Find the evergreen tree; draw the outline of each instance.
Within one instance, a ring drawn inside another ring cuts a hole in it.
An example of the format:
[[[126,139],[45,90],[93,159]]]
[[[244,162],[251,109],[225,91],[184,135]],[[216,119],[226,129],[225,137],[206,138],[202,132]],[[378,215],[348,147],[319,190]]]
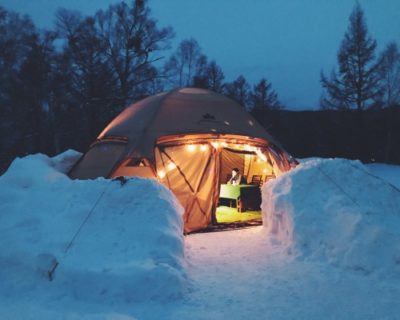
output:
[[[198,74],[194,76],[193,83],[193,87],[208,89],[215,92],[220,93],[224,93],[224,85],[223,81],[225,77],[223,72],[220,66],[219,67],[214,60],[207,64],[203,74]]]
[[[230,83],[225,84],[225,94],[237,102],[246,109],[248,107],[249,101],[249,96],[250,86],[242,74],[236,79]]]
[[[208,81],[208,89],[218,93],[222,93],[224,89],[224,86],[223,81],[225,77],[223,72],[221,68],[217,65],[215,61],[211,61],[208,66],[206,72],[206,77]]]
[[[342,41],[338,55],[339,72],[332,71],[331,75],[329,79],[321,72],[321,82],[327,93],[327,97],[322,99],[322,103],[324,107],[340,109],[355,109],[361,111],[372,106],[379,100],[382,95],[382,91],[379,82],[378,70],[379,65],[375,60],[376,41],[372,39],[369,35],[362,8],[357,4],[354,8],[350,16],[348,29]]]
[[[20,143],[25,146],[25,151],[30,153],[37,152],[48,152],[52,141],[48,133],[49,117],[48,119],[49,103],[49,99],[52,89],[52,82],[53,62],[56,54],[53,44],[55,37],[54,33],[49,32],[33,37],[30,42],[30,50],[18,73],[18,93],[14,99],[14,106],[18,113],[19,121],[19,125],[17,129],[25,138]]]
[[[253,87],[253,91],[250,93],[250,97],[251,105],[252,109],[261,110],[274,110],[282,108],[282,107],[278,100],[278,96],[276,92],[272,89],[272,85],[264,77]]]
[[[25,84],[23,79],[28,77],[27,70],[29,66],[33,67],[33,60],[35,56],[39,57],[40,46],[39,41],[39,33],[30,18],[26,16],[22,17],[18,14],[4,9],[0,6],[0,112],[1,116],[0,129],[0,154],[4,155],[11,152],[15,155],[23,155],[26,151],[24,142],[33,137],[32,127],[40,125],[31,118],[33,105],[37,106],[36,102],[32,104],[24,94],[29,93],[29,89],[35,90],[29,85],[40,86],[37,79]],[[41,69],[43,59],[39,59],[37,69]],[[34,94],[32,91],[31,98]]]

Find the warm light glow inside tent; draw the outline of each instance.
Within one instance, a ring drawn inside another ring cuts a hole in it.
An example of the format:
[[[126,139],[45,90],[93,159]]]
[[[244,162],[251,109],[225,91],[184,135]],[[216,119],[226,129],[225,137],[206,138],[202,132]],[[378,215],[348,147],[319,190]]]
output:
[[[220,136],[216,135],[187,135],[166,137],[159,139],[155,149],[156,168],[158,179],[175,193],[178,199],[185,209],[185,225],[187,230],[195,230],[200,225],[207,225],[210,220],[218,222],[216,214],[219,203],[221,185],[226,184],[230,177],[233,168],[238,168],[245,179],[245,184],[252,185],[259,187],[266,181],[275,177],[288,170],[289,163],[283,159],[270,143],[262,139],[231,135]],[[236,198],[233,207],[237,210],[246,208],[237,208]],[[259,203],[257,207],[251,210],[259,210]]]

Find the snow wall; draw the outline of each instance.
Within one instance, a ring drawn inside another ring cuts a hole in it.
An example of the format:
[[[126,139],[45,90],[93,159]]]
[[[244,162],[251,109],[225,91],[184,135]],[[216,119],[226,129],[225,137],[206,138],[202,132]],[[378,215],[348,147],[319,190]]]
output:
[[[380,270],[400,272],[400,190],[370,173],[367,168],[358,161],[339,159],[312,159],[306,161],[293,170],[263,185],[262,190],[263,199],[262,205],[264,228],[269,234],[273,242],[286,246],[289,252],[300,258],[309,258],[321,260],[335,265],[368,273]]]
[[[185,282],[182,227],[183,210],[171,192],[161,185],[149,179],[133,178],[123,185],[118,181],[102,179],[80,181],[70,179],[64,174],[80,155],[72,150],[53,158],[38,154],[15,160],[5,174],[0,177],[0,296],[23,298],[23,291],[36,292],[46,291],[46,295],[89,302],[106,302],[111,305],[115,299],[126,302],[155,300],[162,301],[181,297]],[[53,282],[48,280],[48,272],[58,261],[59,265],[55,269]]]

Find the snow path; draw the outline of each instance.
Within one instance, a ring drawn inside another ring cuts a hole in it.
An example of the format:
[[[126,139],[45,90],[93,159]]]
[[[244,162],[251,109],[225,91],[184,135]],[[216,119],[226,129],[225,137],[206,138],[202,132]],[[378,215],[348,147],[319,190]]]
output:
[[[377,275],[368,275],[350,270],[339,269],[329,265],[295,259],[283,252],[279,247],[270,245],[261,226],[242,230],[190,235],[186,237],[186,255],[189,262],[187,267],[191,284],[190,290],[181,305],[172,307],[168,312],[170,319],[184,318],[197,319],[367,319],[391,319],[400,312],[400,306],[397,302],[400,290],[396,285],[397,281],[392,282]]]

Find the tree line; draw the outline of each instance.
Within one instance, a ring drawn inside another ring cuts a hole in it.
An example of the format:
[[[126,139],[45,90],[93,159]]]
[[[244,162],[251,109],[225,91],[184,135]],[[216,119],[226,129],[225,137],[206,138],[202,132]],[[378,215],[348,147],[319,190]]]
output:
[[[84,16],[77,11],[62,9],[57,10],[54,30],[39,30],[28,16],[23,16],[0,7],[0,147],[3,153],[19,155],[35,152],[57,153],[66,148],[84,149],[99,133],[103,127],[125,107],[135,101],[158,92],[184,86],[205,88],[231,96],[247,108],[281,108],[276,93],[265,78],[252,88],[242,75],[232,82],[226,82],[221,67],[213,60],[209,60],[195,39],[183,40],[169,58],[165,56],[170,50],[174,32],[171,27],[161,27],[154,18],[146,0],[136,0],[129,3],[122,2],[97,11],[93,16]]]
[[[23,16],[0,7],[0,138],[1,162],[6,162],[14,157],[36,152],[54,154],[69,148],[84,150],[95,138],[106,124],[125,107],[133,102],[150,95],[178,87],[196,87],[209,89],[232,98],[249,111],[258,114],[284,108],[270,82],[264,77],[252,86],[242,74],[230,82],[225,80],[223,71],[216,61],[208,58],[194,38],[185,39],[170,54],[174,32],[172,28],[160,26],[152,15],[147,0],[116,3],[89,16],[84,16],[79,12],[60,8],[56,13],[54,29],[50,30],[39,30],[28,16]],[[324,92],[321,98],[321,108],[346,111],[357,110],[361,115],[363,110],[398,107],[400,99],[400,53],[395,42],[389,44],[379,56],[376,52],[376,42],[369,34],[361,6],[356,5],[350,17],[349,27],[341,44],[338,56],[339,71],[332,70],[330,77],[321,72],[321,82]]]

